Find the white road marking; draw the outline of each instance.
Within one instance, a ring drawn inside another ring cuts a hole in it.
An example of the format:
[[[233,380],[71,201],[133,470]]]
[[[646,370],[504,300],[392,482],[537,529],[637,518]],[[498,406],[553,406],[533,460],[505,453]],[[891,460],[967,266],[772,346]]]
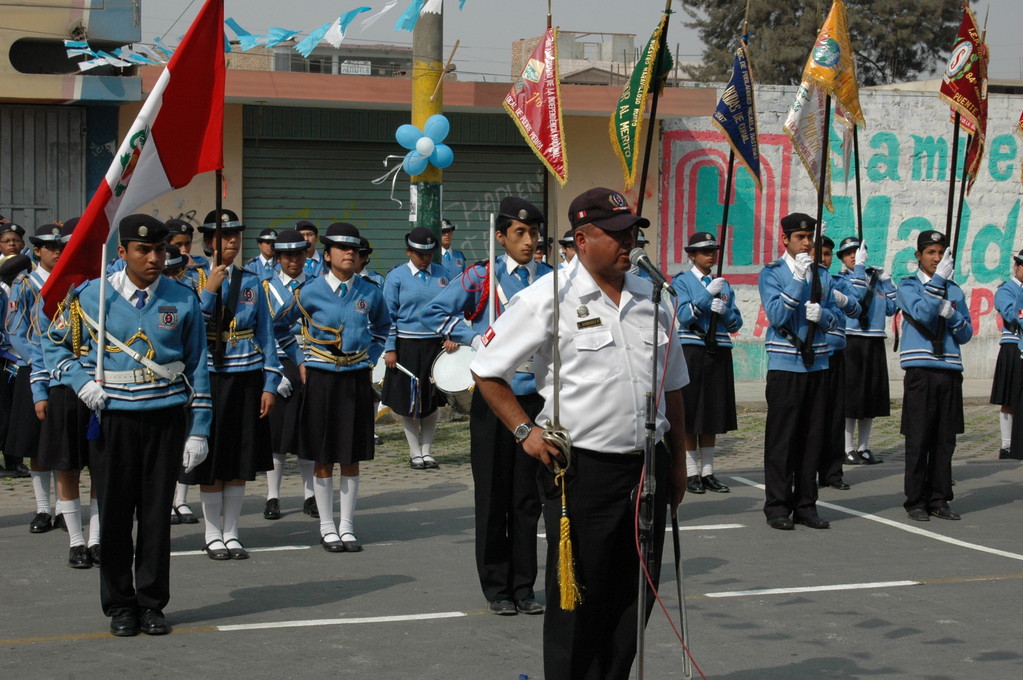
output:
[[[296,621],[289,621],[215,626],[217,630],[223,632],[236,631],[287,628],[378,623],[403,622],[464,617],[468,615],[463,612],[453,611],[428,614],[351,618],[327,619]]]
[[[307,550],[312,547],[308,545],[294,545],[290,546],[278,546],[251,548],[245,548],[249,553],[261,552],[295,551],[297,550]],[[171,552],[171,556],[206,556],[205,548],[200,550],[177,551]]]
[[[826,502],[818,501],[817,505],[889,526],[906,532],[964,548],[1016,560],[1023,561],[1023,555],[981,545],[964,541],[920,528],[920,527],[893,520]],[[732,475],[730,478],[747,485],[763,490],[765,486],[746,478]]]
[[[802,593],[849,590],[872,589],[921,585],[920,581],[903,580],[897,581],[849,584],[841,584],[801,587],[764,589],[737,591],[727,591],[706,593],[705,597],[717,598]]]
[[[682,526],[678,527],[680,531],[709,531],[745,528],[747,525],[735,523],[725,523],[721,524]],[[547,533],[538,533],[538,538],[546,539]],[[666,533],[670,533],[672,529],[670,525],[666,527]]]

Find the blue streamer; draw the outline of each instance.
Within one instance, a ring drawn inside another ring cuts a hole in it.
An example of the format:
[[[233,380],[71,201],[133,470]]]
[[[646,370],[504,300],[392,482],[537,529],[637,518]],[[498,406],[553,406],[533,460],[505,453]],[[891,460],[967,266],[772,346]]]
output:
[[[395,26],[396,31],[402,30],[403,31],[412,32],[419,19],[423,7],[424,7],[426,0],[413,0],[411,4],[399,18]]]
[[[328,22],[313,30],[309,35],[294,46],[295,50],[300,53],[303,57],[308,58],[321,41],[331,27],[336,22]]]

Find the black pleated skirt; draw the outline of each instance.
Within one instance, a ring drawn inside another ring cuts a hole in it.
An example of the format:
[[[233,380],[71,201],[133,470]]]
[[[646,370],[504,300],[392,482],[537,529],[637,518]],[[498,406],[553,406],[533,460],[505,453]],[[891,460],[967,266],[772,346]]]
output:
[[[999,345],[999,351],[996,362],[990,399],[990,404],[1013,406],[1023,384],[1023,360],[1020,356],[1020,351],[1017,343],[1007,343]]]
[[[711,353],[705,346],[687,344],[682,346],[689,374],[689,383],[681,390],[685,410],[686,432],[690,434],[721,434],[737,429],[734,377],[731,348],[721,346]]]
[[[298,454],[299,439],[298,434],[298,424],[303,388],[299,369],[290,358],[282,357],[281,361],[285,375],[292,384],[292,394],[286,399],[282,397],[278,393],[275,407],[270,416],[271,447],[272,453],[283,454]]]
[[[889,376],[887,367],[885,338],[848,335],[844,352],[845,370],[845,417],[854,419],[890,416]]]
[[[307,367],[307,381],[303,395],[299,424],[300,438],[299,457],[320,463],[348,465],[373,459],[375,450],[373,437],[375,416],[370,368],[340,373]]]
[[[81,470],[89,465],[89,443],[86,437],[90,418],[92,414],[71,388],[61,385],[52,385],[49,391],[46,418],[41,425],[38,461],[41,466],[56,470]]]
[[[396,416],[421,418],[432,414],[438,406],[446,404],[444,397],[435,387],[431,379],[432,363],[442,350],[443,342],[442,338],[412,339],[399,337],[396,341],[397,362],[417,376],[419,389],[417,404],[412,398],[411,379],[404,373],[397,369],[388,368],[385,375],[381,400],[383,404],[391,408]]]
[[[4,451],[6,455],[13,457],[36,458],[38,451],[41,424],[36,415],[30,385],[30,368],[26,366],[18,368],[13,390],[9,426]]]

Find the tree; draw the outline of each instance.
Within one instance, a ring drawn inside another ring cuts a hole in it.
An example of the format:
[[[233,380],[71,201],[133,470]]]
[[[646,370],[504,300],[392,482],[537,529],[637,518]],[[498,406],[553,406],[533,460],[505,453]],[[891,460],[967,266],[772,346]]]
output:
[[[846,0],[850,36],[855,50],[859,82],[864,86],[906,81],[924,74],[940,72],[955,40],[962,16],[962,0]],[[829,0],[750,0],[749,24],[751,57],[758,82],[774,84],[798,84],[817,33],[831,6]],[[702,65],[688,69],[688,76],[700,81],[726,81],[730,74],[738,37],[742,34],[746,3],[739,0],[682,0],[683,7],[693,20],[685,25],[696,29],[705,46]]]

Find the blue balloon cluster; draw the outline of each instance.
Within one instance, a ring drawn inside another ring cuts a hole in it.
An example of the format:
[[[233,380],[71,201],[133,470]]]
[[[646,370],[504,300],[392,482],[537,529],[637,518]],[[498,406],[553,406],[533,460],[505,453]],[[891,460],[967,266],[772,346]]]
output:
[[[443,114],[435,114],[426,120],[423,131],[411,124],[401,125],[396,132],[396,139],[403,148],[409,149],[402,162],[402,169],[411,176],[422,174],[430,163],[441,170],[453,164],[454,154],[450,147],[443,143],[450,131],[450,123]]]

